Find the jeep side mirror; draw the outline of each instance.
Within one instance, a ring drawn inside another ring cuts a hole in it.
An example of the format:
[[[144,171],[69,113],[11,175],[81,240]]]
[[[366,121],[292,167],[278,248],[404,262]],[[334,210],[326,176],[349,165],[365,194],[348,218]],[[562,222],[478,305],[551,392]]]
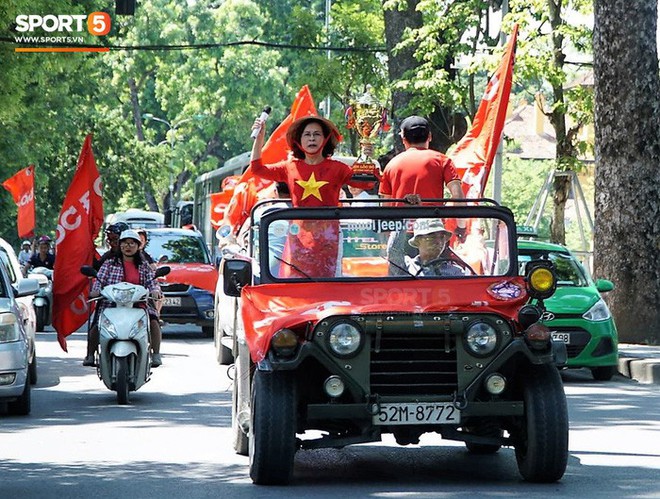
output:
[[[596,288],[600,293],[611,291],[614,289],[614,284],[612,281],[605,279],[599,279],[595,282]]]
[[[250,284],[252,276],[251,262],[240,259],[225,259],[223,265],[223,290],[226,295],[235,297],[239,297],[243,287]]]

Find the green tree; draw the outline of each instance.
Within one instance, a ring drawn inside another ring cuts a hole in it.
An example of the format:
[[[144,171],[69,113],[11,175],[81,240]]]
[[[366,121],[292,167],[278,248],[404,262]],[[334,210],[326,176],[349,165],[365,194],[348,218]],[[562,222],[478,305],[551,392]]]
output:
[[[523,35],[519,38],[516,60],[516,77],[532,84],[538,82],[532,92],[542,108],[548,107],[546,111],[555,132],[556,142],[555,169],[560,172],[579,171],[585,166],[580,159],[589,145],[580,138],[579,133],[584,126],[593,121],[593,95],[590,89],[580,86],[566,87],[567,83],[579,74],[569,59],[569,51],[573,58],[588,55],[591,50],[591,30],[586,19],[592,8],[590,0],[531,0],[509,0],[510,12],[503,21],[505,27],[517,22]],[[554,211],[551,226],[551,241],[566,244],[566,232],[564,223],[566,203],[570,193],[570,176],[559,175],[554,177],[553,188]]]

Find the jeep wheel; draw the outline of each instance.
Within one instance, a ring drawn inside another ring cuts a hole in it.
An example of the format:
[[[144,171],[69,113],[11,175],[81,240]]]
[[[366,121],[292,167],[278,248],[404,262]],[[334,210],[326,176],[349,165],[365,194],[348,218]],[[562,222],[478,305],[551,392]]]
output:
[[[236,358],[234,376],[234,384],[232,394],[232,424],[233,446],[237,454],[247,456],[249,452],[248,447],[248,436],[241,424],[241,417],[248,412],[248,402],[245,398],[246,387],[249,387],[249,366],[247,370],[241,364],[245,355],[238,354]]]
[[[295,379],[292,372],[273,372],[255,371],[252,389],[251,420],[249,442],[250,476],[254,484],[271,485],[287,485],[292,478],[296,446],[296,411],[297,399]]]
[[[598,381],[610,381],[611,379],[617,371],[617,366],[600,366],[591,368],[591,372],[594,379]]]
[[[528,371],[523,373],[524,379],[523,393],[525,412],[521,419],[519,428],[515,432],[515,451],[519,471],[525,480],[532,482],[550,483],[559,480],[565,472],[568,456],[568,419],[566,399],[560,375],[554,365],[530,366]]]

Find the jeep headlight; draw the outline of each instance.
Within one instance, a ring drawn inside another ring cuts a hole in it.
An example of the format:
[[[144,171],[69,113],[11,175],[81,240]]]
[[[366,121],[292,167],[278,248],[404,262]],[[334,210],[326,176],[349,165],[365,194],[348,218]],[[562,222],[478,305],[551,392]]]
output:
[[[589,321],[601,321],[608,320],[611,316],[609,309],[601,297],[586,313],[583,314],[583,318]]]
[[[18,324],[15,315],[12,313],[5,313],[0,315],[0,343],[5,343],[17,341],[20,339],[20,332]]]
[[[362,334],[357,325],[351,322],[343,321],[334,324],[329,330],[328,339],[329,346],[333,353],[341,357],[353,356],[359,349],[362,343]]]
[[[491,354],[495,349],[497,345],[498,336],[495,328],[487,322],[479,321],[470,325],[465,335],[465,342],[470,352],[478,356],[485,356]]]

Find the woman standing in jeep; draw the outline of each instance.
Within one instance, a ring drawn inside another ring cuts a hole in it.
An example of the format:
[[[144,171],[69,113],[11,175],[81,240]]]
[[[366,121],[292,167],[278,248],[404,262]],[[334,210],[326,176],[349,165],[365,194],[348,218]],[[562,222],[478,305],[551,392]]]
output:
[[[341,187],[347,184],[365,188],[365,182],[351,182],[353,171],[348,165],[330,158],[341,138],[337,127],[329,120],[316,116],[307,116],[294,121],[287,131],[286,138],[293,157],[281,162],[269,165],[262,164],[261,153],[264,142],[265,131],[264,122],[258,118],[254,123],[253,130],[259,130],[253,145],[250,166],[254,174],[266,179],[288,184],[293,207],[339,206]],[[282,277],[331,277],[336,275],[340,234],[339,224],[332,222],[322,224],[315,220],[313,227],[306,227],[304,222],[297,224],[296,234],[290,233],[282,259],[290,264],[282,266],[281,273]]]

